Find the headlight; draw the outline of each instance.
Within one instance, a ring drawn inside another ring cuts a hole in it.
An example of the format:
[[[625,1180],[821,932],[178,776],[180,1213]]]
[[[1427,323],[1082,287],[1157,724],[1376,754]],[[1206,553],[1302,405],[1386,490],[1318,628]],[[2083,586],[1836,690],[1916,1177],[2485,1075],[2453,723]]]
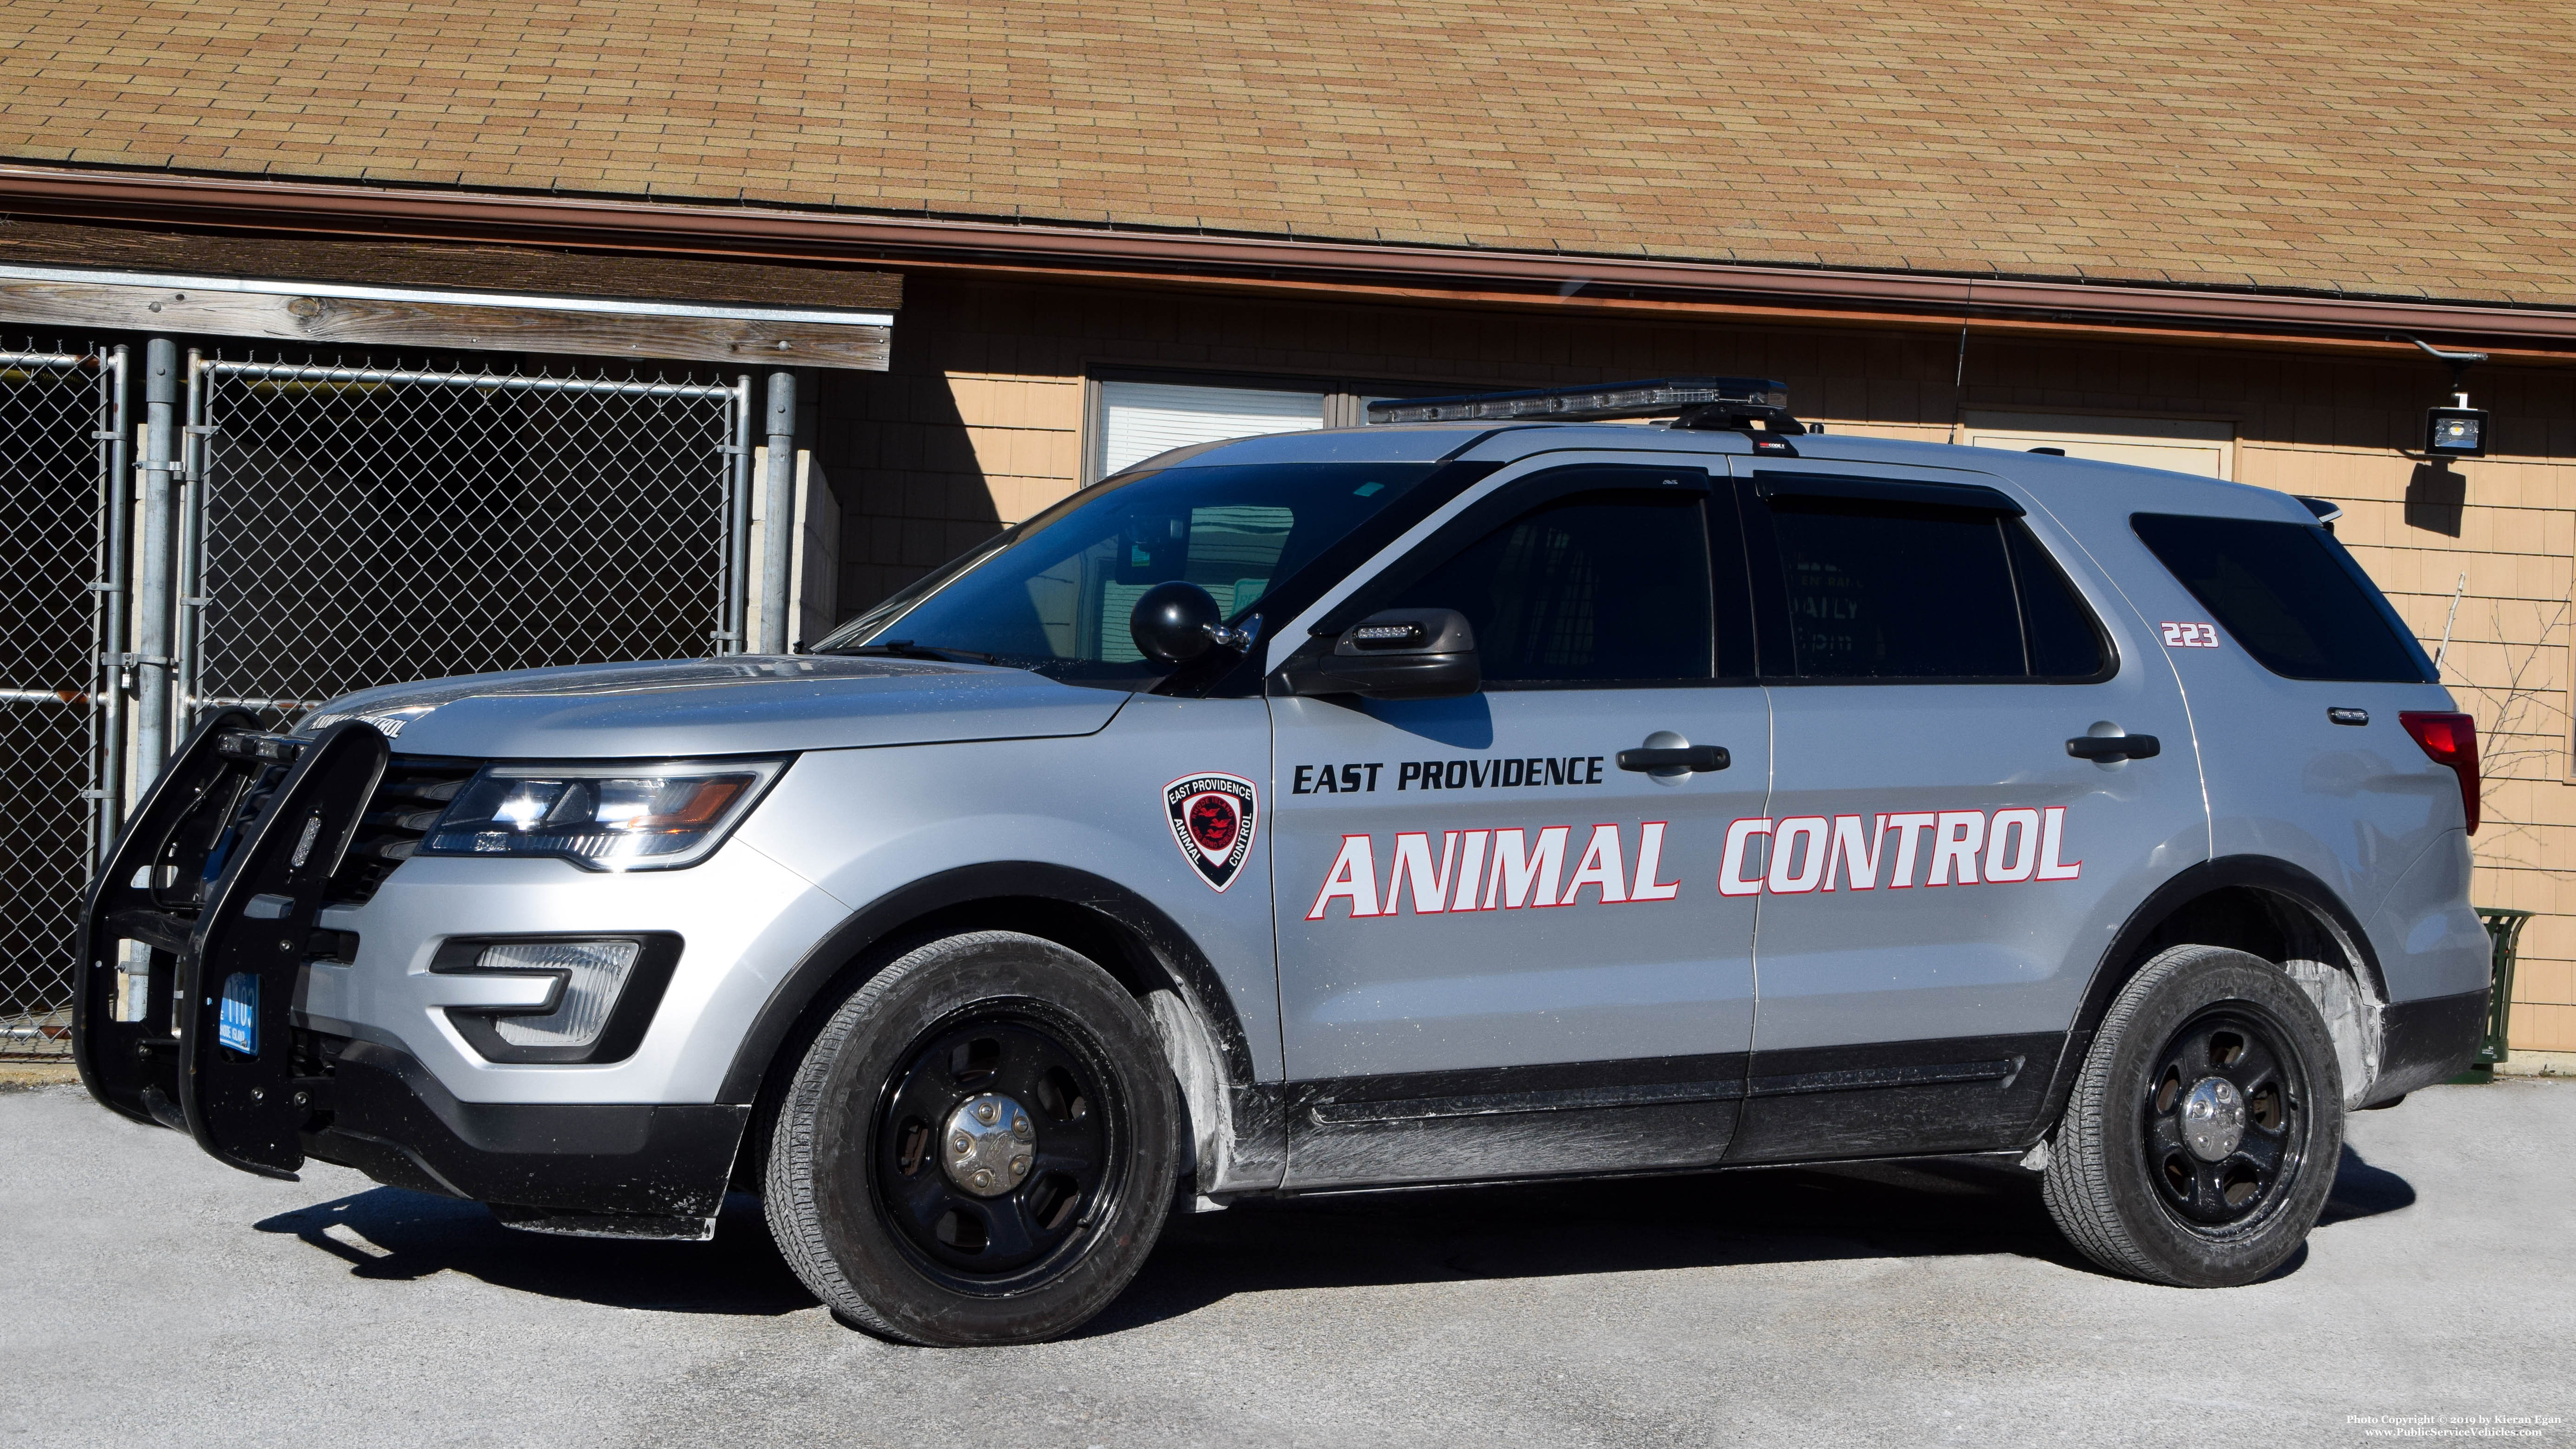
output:
[[[763,760],[600,766],[497,765],[484,767],[455,797],[414,853],[423,856],[553,856],[593,870],[671,869],[693,864],[713,851],[783,768],[785,761]]]

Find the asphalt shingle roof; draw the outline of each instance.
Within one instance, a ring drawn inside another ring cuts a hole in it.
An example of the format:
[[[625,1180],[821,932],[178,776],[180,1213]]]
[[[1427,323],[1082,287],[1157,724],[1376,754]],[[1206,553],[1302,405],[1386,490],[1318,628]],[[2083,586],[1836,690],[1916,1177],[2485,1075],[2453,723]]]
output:
[[[2261,6],[2187,1],[1606,3],[1184,5],[1168,0],[1058,0],[1054,3],[562,0],[11,0],[0,55],[0,155],[55,162],[1112,223],[1334,238],[1858,267],[2102,278],[2576,306],[2576,2],[2549,0],[2446,14],[2384,1]]]

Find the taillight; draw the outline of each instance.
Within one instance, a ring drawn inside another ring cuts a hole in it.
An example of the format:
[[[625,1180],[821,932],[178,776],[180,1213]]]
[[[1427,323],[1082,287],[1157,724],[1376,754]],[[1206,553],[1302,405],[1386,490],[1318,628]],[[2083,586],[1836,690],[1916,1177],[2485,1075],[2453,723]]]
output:
[[[2433,762],[2451,767],[2458,778],[2468,833],[2474,834],[2480,823],[2480,773],[2475,726],[2472,717],[2462,713],[2405,711],[2399,714],[2400,723]]]

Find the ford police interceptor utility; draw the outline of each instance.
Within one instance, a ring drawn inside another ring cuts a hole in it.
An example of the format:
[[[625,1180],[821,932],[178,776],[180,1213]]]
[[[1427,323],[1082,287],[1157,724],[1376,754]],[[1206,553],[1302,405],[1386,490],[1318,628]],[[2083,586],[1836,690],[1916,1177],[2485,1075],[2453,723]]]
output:
[[[2489,944],[2465,896],[2480,792],[2473,725],[2313,506],[2250,486],[2054,457],[1822,435],[1790,418],[1778,383],[1703,378],[1373,406],[1372,426],[1181,448],[1077,493],[854,620],[808,655],[560,668],[370,690],[326,705],[281,736],[232,711],[206,719],[134,815],[88,904],[77,1044],[94,1095],[249,1172],[288,1177],[311,1156],[404,1188],[477,1200],[512,1227],[565,1233],[705,1238],[729,1188],[757,1192],[786,1260],[845,1321],[921,1344],[1019,1343],[1070,1331],[1122,1291],[1168,1214],[1252,1195],[1933,1154],[1997,1154],[2040,1172],[2054,1219],[2106,1269],[2169,1285],[2241,1285],[2280,1266],[2316,1221],[2336,1170],[2344,1116],[2460,1070],[2484,1022]]]

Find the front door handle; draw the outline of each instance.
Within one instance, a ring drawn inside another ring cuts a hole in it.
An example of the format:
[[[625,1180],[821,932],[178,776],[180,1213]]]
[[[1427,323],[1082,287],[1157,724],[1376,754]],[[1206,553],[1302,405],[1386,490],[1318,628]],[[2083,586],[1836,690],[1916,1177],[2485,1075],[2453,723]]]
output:
[[[1646,772],[1664,770],[1707,772],[1728,769],[1731,763],[1729,752],[1723,747],[1702,745],[1673,748],[1631,748],[1620,751],[1616,757],[1617,767],[1627,771]]]
[[[2156,736],[2139,734],[2108,736],[2087,735],[2070,738],[2064,743],[2069,756],[2098,762],[2152,758],[2160,754],[2160,742]]]

